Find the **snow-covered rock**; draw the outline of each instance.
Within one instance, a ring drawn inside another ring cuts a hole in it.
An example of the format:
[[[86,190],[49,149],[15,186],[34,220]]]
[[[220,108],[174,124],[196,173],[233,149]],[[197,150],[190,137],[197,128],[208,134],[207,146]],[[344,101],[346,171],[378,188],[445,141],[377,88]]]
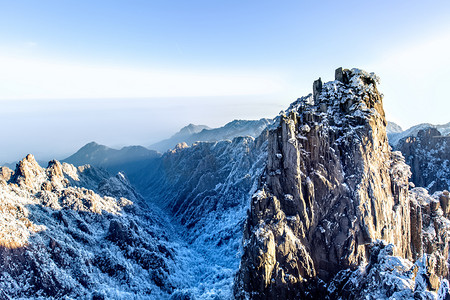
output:
[[[419,131],[426,129],[433,128],[439,131],[442,136],[448,136],[450,133],[450,122],[445,124],[437,125],[432,124],[428,123],[422,123],[411,127],[406,130],[398,130],[402,128],[396,124],[392,122],[388,122],[388,128],[389,129],[388,134],[389,142],[395,149],[399,141],[407,137],[416,137]],[[391,126],[389,126],[389,123],[391,123]]]
[[[408,136],[401,139],[397,142],[395,149],[400,150],[405,157],[407,164],[411,166],[411,170],[412,174],[411,181],[417,186],[423,187],[427,189],[432,193],[436,191],[450,190],[450,136],[445,136],[441,134],[439,130],[433,127],[428,127],[417,132],[416,136]]]
[[[448,191],[430,193],[425,188],[412,188],[408,180],[411,172],[401,152],[391,150],[387,142],[382,96],[377,90],[378,76],[357,69],[347,70],[337,69],[335,81],[323,84],[320,79],[313,84],[313,94],[300,98],[272,121],[234,121],[219,129],[190,125],[164,143],[171,143],[171,150],[161,155],[142,147],[126,147],[118,151],[91,142],[67,160],[78,165],[52,161],[43,169],[31,154],[19,162],[14,172],[7,168],[0,168],[0,298],[163,299],[229,299],[233,297],[255,299],[448,299],[448,266],[450,198]],[[401,128],[389,123],[389,134],[401,134]],[[433,160],[430,149],[428,161],[446,168],[446,162]]]
[[[336,80],[323,84],[320,79],[313,84],[313,94],[299,99],[279,115],[269,134],[267,163],[251,205],[244,232],[244,251],[234,290],[237,299],[313,299],[330,298],[374,299],[394,297],[409,297],[421,286],[423,297],[433,296],[447,275],[448,241],[447,221],[439,207],[439,201],[434,200],[421,205],[413,198],[418,193],[408,193],[410,170],[400,152],[391,150],[386,135],[386,124],[381,95],[376,88],[379,80],[375,74],[356,69],[346,70],[339,68],[336,72]],[[428,284],[424,287],[419,281],[405,275],[416,260],[426,261],[423,265],[423,281]],[[379,279],[374,281],[365,278],[365,266],[376,266],[373,273]],[[379,240],[392,245],[384,247],[384,252],[373,252]],[[378,288],[376,293],[370,294],[376,283],[397,286],[393,288]],[[365,285],[364,280],[368,282],[368,293],[358,293],[357,287]],[[345,293],[345,286],[351,286],[349,295]],[[349,275],[335,278],[339,274]]]
[[[189,247],[203,254],[207,261],[203,265],[197,286],[186,289],[185,293],[196,299],[230,299],[232,295],[232,287],[234,275],[239,266],[240,256],[240,245],[242,238],[242,230],[251,196],[256,191],[256,183],[263,170],[267,152],[267,137],[266,132],[256,139],[249,137],[238,137],[231,141],[209,142],[196,143],[190,147],[179,147],[164,154],[158,166],[150,170],[147,183],[141,189],[149,202],[157,203],[172,215],[172,222],[179,225],[179,230],[183,238],[189,243]]]
[[[123,299],[169,299],[171,295],[192,285],[191,262],[196,261],[196,254],[187,250],[168,220],[157,208],[152,209],[132,187],[122,173],[112,177],[105,172],[89,166],[77,167],[51,160],[47,168],[41,168],[31,154],[18,164],[13,177],[7,182],[3,179],[0,183],[0,299],[31,298]]]

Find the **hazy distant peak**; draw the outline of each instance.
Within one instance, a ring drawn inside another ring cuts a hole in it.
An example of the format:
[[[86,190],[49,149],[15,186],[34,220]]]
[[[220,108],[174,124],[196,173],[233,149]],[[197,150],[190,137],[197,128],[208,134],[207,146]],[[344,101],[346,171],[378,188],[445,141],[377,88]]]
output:
[[[79,152],[87,152],[85,151],[91,152],[95,150],[106,150],[110,149],[110,148],[104,145],[99,144],[94,141],[93,141],[89,143],[83,146],[83,147],[79,149]]]
[[[173,137],[178,136],[183,136],[193,134],[200,132],[205,129],[209,129],[211,128],[206,125],[197,125],[190,123],[190,124],[184,127],[178,132],[174,135],[173,136]]]
[[[121,147],[121,151],[147,151],[147,152],[150,150],[142,146],[138,145],[132,145],[130,146],[126,146],[122,148]]]
[[[247,136],[258,137],[261,133],[273,120],[263,118],[258,120],[240,120],[236,119],[219,128],[210,128],[204,125],[198,125],[190,124],[184,127],[176,134],[169,138],[154,144],[150,146],[150,149],[154,149],[163,152],[173,148],[178,144],[184,142],[190,146],[193,142],[213,142],[223,140],[231,140],[236,137],[241,136]]]
[[[83,148],[88,148],[95,147],[104,146],[97,143],[94,141],[91,142],[86,144]]]
[[[224,127],[232,127],[247,123],[248,121],[249,123],[249,120],[235,119],[234,120],[226,124]]]
[[[389,121],[388,120],[386,128],[387,134],[398,133],[403,132],[403,130],[401,126],[393,122]]]
[[[76,166],[80,166],[88,164],[93,166],[102,168],[112,173],[124,172],[128,178],[132,177],[140,173],[141,168],[142,168],[160,155],[157,152],[138,145],[128,146],[124,147],[119,150],[107,147],[107,146],[99,144],[95,142],[90,142],[79,149],[76,153],[65,159],[62,161],[72,164]]]

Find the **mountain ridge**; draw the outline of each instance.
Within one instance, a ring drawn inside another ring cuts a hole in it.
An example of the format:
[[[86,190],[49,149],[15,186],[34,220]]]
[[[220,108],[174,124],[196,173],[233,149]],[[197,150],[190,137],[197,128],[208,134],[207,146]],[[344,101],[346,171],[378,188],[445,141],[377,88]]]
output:
[[[421,123],[413,126],[403,131],[397,132],[393,132],[389,133],[389,143],[395,148],[400,140],[409,136],[413,136],[413,137],[417,136],[418,132],[421,130],[429,128],[434,128],[438,130],[441,134],[441,135],[445,136],[450,134],[450,121],[449,123],[436,125],[428,123]]]
[[[401,133],[400,128],[386,121],[376,75],[356,69],[335,71],[335,81],[322,83],[320,79],[314,82],[312,94],[298,99],[271,121],[267,120],[253,127],[262,132],[258,137],[241,136],[219,141],[182,143],[161,154],[139,146],[114,149],[95,143],[86,144],[70,158],[79,164],[90,161],[101,166],[77,165],[51,160],[44,169],[31,154],[19,162],[14,170],[0,168],[0,210],[5,217],[0,219],[0,297],[42,298],[143,299],[317,299],[413,299],[443,299],[449,296],[448,265],[450,198],[448,191],[430,192],[409,182],[410,167],[405,164],[408,158],[389,146],[386,131]],[[419,132],[409,143],[411,153],[447,139]],[[209,130],[190,124],[180,131],[189,136]],[[236,120],[228,125],[234,133],[246,123]],[[127,170],[112,177],[108,170]]]
[[[210,128],[204,125],[195,125],[191,124],[185,127],[184,127],[170,138],[161,141],[150,146],[149,149],[154,149],[161,152],[165,152],[170,149],[174,148],[177,144],[185,142],[189,145],[198,141],[202,141],[213,142],[223,140],[232,139],[239,136],[251,136],[255,138],[259,136],[259,135],[270,122],[270,120],[268,119],[263,118],[258,120],[234,120],[221,127],[215,128]],[[191,129],[195,126],[195,130]]]

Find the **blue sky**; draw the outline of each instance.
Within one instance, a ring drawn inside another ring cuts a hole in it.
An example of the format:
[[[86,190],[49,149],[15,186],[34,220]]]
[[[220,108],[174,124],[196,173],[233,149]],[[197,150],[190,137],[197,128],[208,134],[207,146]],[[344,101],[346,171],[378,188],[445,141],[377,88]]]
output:
[[[148,145],[173,133],[186,124],[193,123],[219,126],[235,118],[272,117],[298,97],[309,94],[314,79],[332,80],[335,67],[356,67],[375,72],[382,78],[380,89],[385,95],[384,105],[388,118],[406,127],[422,122],[447,123],[449,106],[447,88],[450,76],[450,1],[444,1],[271,1],[211,1],[0,1],[0,100],[3,107],[0,117],[14,123],[16,132],[27,132],[29,138],[20,140],[11,132],[0,137],[11,142],[0,161],[12,160],[31,151],[46,160],[55,156],[69,154],[93,139],[114,147],[130,144]],[[51,131],[51,136],[39,134]]]

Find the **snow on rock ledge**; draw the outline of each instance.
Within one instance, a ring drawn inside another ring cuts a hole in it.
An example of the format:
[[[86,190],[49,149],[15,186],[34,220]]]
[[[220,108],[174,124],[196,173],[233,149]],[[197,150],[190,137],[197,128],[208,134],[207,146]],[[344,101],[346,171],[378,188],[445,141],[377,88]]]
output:
[[[169,242],[166,229],[162,227],[163,221],[146,206],[143,199],[133,189],[122,173],[112,178],[106,172],[87,166],[76,168],[69,164],[51,161],[47,168],[40,167],[31,154],[19,162],[13,176],[7,181],[1,178],[0,185],[0,299],[21,298],[37,298],[120,299],[138,297],[142,299],[167,299],[177,283],[169,278],[169,274],[174,273],[177,268],[173,262],[175,251]]]
[[[327,286],[339,272],[346,269],[350,272],[370,263],[372,258],[370,250],[379,239],[392,245],[390,254],[408,260],[418,259],[417,249],[427,244],[422,235],[412,234],[422,224],[420,208],[416,206],[411,211],[408,179],[410,172],[400,152],[391,152],[386,135],[386,122],[382,102],[382,96],[377,90],[378,76],[358,69],[346,70],[339,68],[335,74],[336,80],[323,84],[320,79],[313,84],[313,93],[292,103],[286,112],[282,112],[269,132],[267,166],[259,184],[260,193],[253,198],[244,233],[244,252],[235,283],[235,295],[237,299],[311,299],[328,297]],[[425,287],[433,291],[439,286],[438,281],[449,273],[440,259],[435,275],[428,274],[427,280],[434,278],[435,284]],[[438,238],[442,243],[442,249],[429,249],[423,253],[438,252],[436,257],[448,257],[448,239],[446,233],[441,232]],[[436,215],[431,213],[433,221]]]

